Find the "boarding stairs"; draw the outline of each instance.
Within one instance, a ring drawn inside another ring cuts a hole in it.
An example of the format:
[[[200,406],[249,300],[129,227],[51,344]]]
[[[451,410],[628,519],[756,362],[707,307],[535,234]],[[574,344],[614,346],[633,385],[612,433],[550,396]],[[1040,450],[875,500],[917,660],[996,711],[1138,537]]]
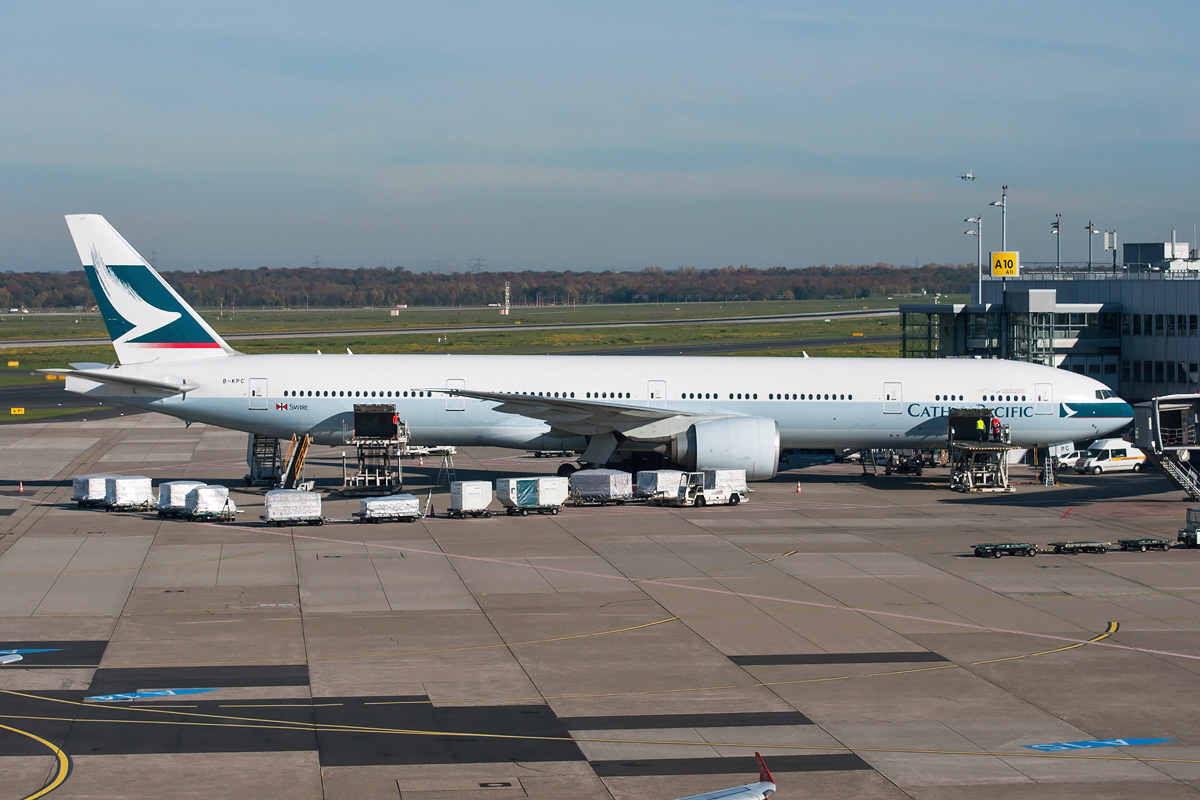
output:
[[[1200,456],[1200,394],[1163,396],[1135,405],[1133,443],[1146,454],[1147,460],[1159,467],[1171,482],[1185,493],[1193,501],[1200,500],[1200,472],[1191,463],[1194,456]]]
[[[303,465],[312,442],[312,436],[305,434],[299,437],[293,434],[284,463],[284,468],[279,484],[280,488],[289,489],[297,489],[302,482]]]

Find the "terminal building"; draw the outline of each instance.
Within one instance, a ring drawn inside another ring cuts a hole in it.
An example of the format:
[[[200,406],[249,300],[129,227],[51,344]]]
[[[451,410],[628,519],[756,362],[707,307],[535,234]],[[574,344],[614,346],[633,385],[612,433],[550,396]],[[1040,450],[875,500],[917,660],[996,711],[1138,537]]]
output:
[[[1067,369],[1100,380],[1131,403],[1162,395],[1200,392],[1200,257],[1183,242],[1124,244],[1124,264],[1083,266],[1025,265],[1011,278],[984,276],[969,304],[942,304],[901,305],[902,356],[918,358],[957,357],[1004,358],[1034,362]]]

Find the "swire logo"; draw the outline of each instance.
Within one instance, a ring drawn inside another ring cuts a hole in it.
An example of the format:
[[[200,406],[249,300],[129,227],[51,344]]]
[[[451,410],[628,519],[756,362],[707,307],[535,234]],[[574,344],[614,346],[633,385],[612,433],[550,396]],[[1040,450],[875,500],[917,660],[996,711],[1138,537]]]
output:
[[[288,409],[288,404],[284,403],[276,403],[276,410],[285,411]]]

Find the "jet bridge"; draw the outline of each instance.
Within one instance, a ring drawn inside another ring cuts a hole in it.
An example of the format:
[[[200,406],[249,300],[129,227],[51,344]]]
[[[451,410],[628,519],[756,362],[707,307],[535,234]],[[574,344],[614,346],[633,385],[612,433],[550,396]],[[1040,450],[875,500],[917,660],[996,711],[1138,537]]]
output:
[[[1160,397],[1135,405],[1133,443],[1146,454],[1147,459],[1158,466],[1172,482],[1193,500],[1200,500],[1200,473],[1194,465],[1200,451],[1200,394],[1180,394]]]

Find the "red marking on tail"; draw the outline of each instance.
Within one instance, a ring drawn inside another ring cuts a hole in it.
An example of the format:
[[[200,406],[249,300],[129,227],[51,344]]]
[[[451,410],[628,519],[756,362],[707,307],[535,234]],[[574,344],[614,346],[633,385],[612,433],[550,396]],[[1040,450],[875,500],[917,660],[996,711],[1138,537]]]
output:
[[[760,782],[765,782],[774,783],[773,777],[767,767],[764,760],[760,754],[756,751],[755,756],[757,761],[759,773],[759,778]]]

